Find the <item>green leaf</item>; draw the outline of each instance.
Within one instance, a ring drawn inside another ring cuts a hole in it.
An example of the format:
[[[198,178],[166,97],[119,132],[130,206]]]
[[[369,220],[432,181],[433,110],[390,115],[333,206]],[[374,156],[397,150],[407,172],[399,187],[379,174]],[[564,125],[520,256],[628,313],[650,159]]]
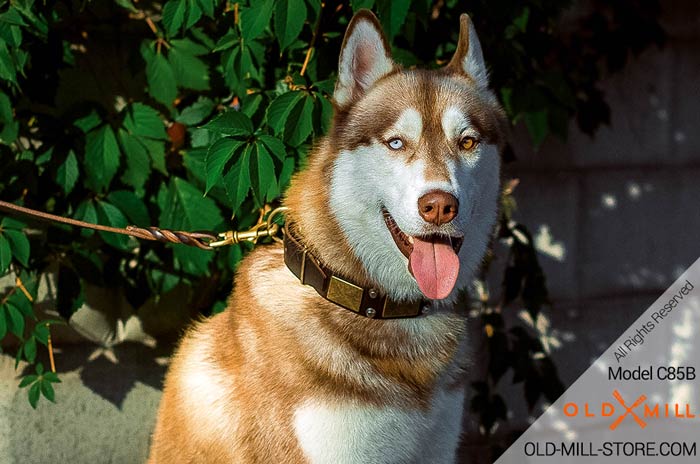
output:
[[[30,318],[35,319],[32,301],[30,301],[22,291],[18,291],[11,294],[7,300],[7,303],[12,305],[18,309],[24,316],[26,318]],[[30,282],[29,280],[25,286],[34,299],[36,295],[36,288],[31,288]]]
[[[240,42],[240,37],[234,29],[230,29],[227,33],[218,40],[212,52],[218,52],[229,49]]]
[[[6,216],[0,220],[0,226],[5,229],[9,229],[22,230],[26,228],[27,224],[14,218],[10,216]]]
[[[546,110],[531,112],[524,113],[523,117],[535,149],[538,149],[549,133],[548,119]]]
[[[202,11],[197,3],[193,0],[189,0],[187,3],[188,5],[188,9],[185,20],[184,24],[184,28],[186,31],[193,27],[196,23],[201,17]]]
[[[278,138],[267,135],[261,135],[259,138],[260,141],[264,143],[266,147],[270,152],[273,155],[279,160],[283,162],[286,157],[286,148],[283,142]]]
[[[192,148],[200,148],[207,147],[216,139],[215,134],[210,133],[208,130],[201,128],[193,128],[189,130],[190,135],[190,139]]]
[[[80,220],[91,223],[97,223],[97,212],[96,212],[93,200],[86,200],[80,203],[74,215],[74,218]],[[94,230],[86,229],[81,229],[81,235],[86,237],[94,234]]]
[[[272,185],[276,186],[275,174],[273,161],[269,152],[263,143],[255,143],[254,148],[251,153],[250,162],[250,174],[251,186],[254,194],[260,204],[264,203],[269,196],[268,193]]]
[[[36,358],[37,350],[36,339],[32,336],[30,336],[23,345],[23,349],[25,357],[30,363],[34,362]]]
[[[220,180],[224,167],[234,154],[245,142],[229,138],[222,138],[212,145],[207,152],[205,160],[205,170],[206,184],[205,193],[208,193],[215,184]]]
[[[14,120],[14,117],[11,103],[6,94],[0,91],[0,127],[2,128],[0,131],[0,144],[8,144],[13,143],[16,139],[18,134],[19,126],[18,122]]]
[[[55,394],[54,389],[51,383],[52,382],[42,380],[39,382],[41,386],[41,392],[45,398],[52,402],[55,402]]]
[[[209,264],[215,256],[211,251],[198,249],[193,247],[180,246],[173,249],[173,253],[181,268],[185,272],[194,275],[205,275],[209,270]]]
[[[85,133],[89,132],[102,124],[102,119],[94,109],[89,114],[76,120],[73,124],[80,129]]]
[[[370,9],[374,6],[375,0],[351,0],[350,4],[351,4],[354,13],[361,9]]]
[[[220,114],[202,128],[227,136],[247,136],[252,135],[254,129],[252,122],[249,117],[242,113],[234,110],[228,110]]]
[[[167,140],[168,138],[163,121],[156,110],[142,103],[136,103],[129,108],[123,123],[124,128],[132,135],[140,136],[163,140]]]
[[[247,145],[230,170],[224,177],[224,185],[226,192],[231,204],[231,208],[234,213],[238,210],[246,198],[251,185],[249,165],[249,160],[252,150],[252,145]]]
[[[26,0],[12,2],[14,7],[23,15],[24,19],[28,20],[33,29],[33,33],[41,37],[46,37],[48,30],[48,25],[43,16],[37,16],[34,12],[35,9],[33,5],[34,2]]]
[[[53,155],[53,147],[50,147],[50,148],[40,155],[36,157],[35,162],[36,165],[39,166],[43,165],[49,162],[51,159]]]
[[[188,107],[184,109],[176,119],[176,121],[189,126],[193,126],[200,123],[210,115],[215,106],[214,102],[210,99],[206,97],[200,97],[197,101]]]
[[[0,79],[3,79],[15,84],[17,83],[16,78],[16,67],[14,62],[7,47],[7,45],[4,41],[0,41]]]
[[[53,383],[61,383],[61,381],[55,373],[51,372],[47,372],[42,375],[44,381],[47,381]]]
[[[289,184],[293,173],[295,168],[295,161],[293,157],[289,157],[284,160],[281,171],[279,177],[278,184],[280,193],[283,193],[286,188]]]
[[[170,41],[171,47],[175,48],[184,53],[195,56],[207,55],[211,52],[208,48],[189,39],[174,39]]]
[[[5,306],[7,313],[7,324],[9,331],[21,339],[23,336],[25,324],[25,320],[24,317],[18,308],[17,308],[12,304],[6,304]]]
[[[131,0],[115,0],[116,3],[123,8],[135,13],[138,13],[138,9],[134,6]]]
[[[298,101],[303,97],[302,91],[292,91],[283,94],[274,99],[268,107],[266,115],[267,123],[273,130],[276,135],[282,134],[289,114]]]
[[[512,105],[513,87],[501,87],[501,101],[503,102],[503,106],[507,113],[511,118],[514,116],[514,110]]]
[[[120,153],[114,133],[112,129],[109,125],[105,125],[100,128],[94,130],[88,133],[86,137],[85,160],[85,168],[88,182],[93,189],[97,191],[102,190],[108,187],[120,164]]]
[[[35,410],[40,396],[40,382],[36,381],[38,382],[33,383],[28,392],[28,399],[30,404]]]
[[[141,191],[151,172],[151,164],[149,155],[143,144],[135,137],[126,132],[124,129],[119,129],[119,140],[126,159],[126,169],[121,178],[123,182],[133,187],[138,191]]]
[[[24,377],[22,379],[19,385],[19,388],[24,388],[29,385],[35,382],[38,378],[38,376],[36,375],[31,374]]]
[[[185,180],[178,177],[172,177],[169,184],[164,206],[159,218],[159,222],[162,227],[178,230],[205,230],[214,228],[223,222],[220,210],[212,199],[204,196],[200,190]]]
[[[513,23],[517,28],[520,32],[526,32],[526,30],[529,18],[530,10],[526,5],[523,9],[520,15],[513,20]]]
[[[193,55],[174,47],[169,50],[168,59],[171,66],[178,86],[185,88],[196,90],[209,90],[209,71],[207,65],[200,59]]]
[[[284,131],[284,138],[287,143],[292,146],[297,146],[306,140],[313,130],[313,122],[314,100],[311,96],[306,96],[292,108],[286,121]]]
[[[127,226],[128,222],[123,213],[115,206],[105,201],[96,201],[96,210],[99,223],[105,225],[119,228],[123,228]],[[129,249],[130,238],[125,235],[108,232],[99,232],[104,241],[118,249],[125,250]]]
[[[316,135],[320,135],[328,133],[332,121],[333,113],[333,107],[329,99],[320,94],[316,94],[316,103],[320,108],[320,132]]]
[[[70,150],[65,160],[58,169],[56,175],[56,182],[67,196],[72,191],[79,176],[79,171],[77,159],[73,150]]]
[[[213,19],[214,15],[215,0],[196,0],[200,8],[204,13],[206,15]]]
[[[173,70],[167,59],[161,53],[156,53],[148,47],[142,47],[142,54],[146,62],[146,74],[149,92],[152,97],[169,107],[172,106],[173,102],[177,96],[177,90],[175,78]]]
[[[3,236],[5,235],[0,235],[0,274],[4,274],[8,268],[10,264],[12,258],[12,254],[10,245],[8,240]]]
[[[168,173],[165,162],[165,145],[163,141],[145,138],[139,138],[139,142],[145,147],[151,160],[152,167],[156,170],[167,176]]]
[[[263,99],[262,94],[256,94],[252,95],[247,95],[243,97],[241,104],[241,111],[249,117],[253,118],[259,107]]]
[[[44,345],[47,345],[50,332],[49,328],[46,323],[42,322],[43,323],[37,323],[34,328],[33,332],[34,338]]]
[[[300,34],[306,18],[307,10],[304,0],[289,0],[285,1],[277,1],[275,5],[274,25],[276,36],[280,45],[280,48],[283,52]]]
[[[8,24],[20,26],[25,26],[27,25],[22,18],[18,11],[14,7],[10,7],[7,11],[0,15],[0,21]]]
[[[405,22],[407,14],[412,0],[385,0],[380,2],[378,16],[382,24],[384,30],[387,35],[387,39],[391,42],[398,33]]]
[[[239,22],[242,37],[246,40],[254,39],[261,35],[270,22],[274,4],[274,0],[259,0],[252,3],[251,7],[242,9]]]
[[[2,233],[9,243],[12,254],[23,266],[28,267],[28,261],[30,253],[30,243],[25,233],[20,231],[12,230],[4,230]]]
[[[4,339],[7,333],[7,317],[6,312],[4,304],[3,306],[0,306],[0,340]]]
[[[126,190],[119,190],[117,191],[110,192],[107,198],[111,204],[118,208],[121,212],[125,214],[129,221],[134,224],[143,227],[150,225],[150,217],[147,208],[142,199],[137,196],[134,192]]]
[[[177,34],[183,24],[187,8],[187,0],[169,0],[163,8],[162,21],[167,34],[170,36]]]

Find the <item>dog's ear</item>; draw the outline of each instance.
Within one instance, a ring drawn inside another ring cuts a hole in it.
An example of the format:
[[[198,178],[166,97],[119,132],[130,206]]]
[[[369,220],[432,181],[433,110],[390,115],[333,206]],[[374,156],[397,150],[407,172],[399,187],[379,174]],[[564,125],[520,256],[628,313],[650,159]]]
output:
[[[363,9],[357,12],[348,25],[341,49],[339,60],[338,78],[335,86],[334,99],[339,106],[345,106],[359,97],[379,79],[391,71],[394,67],[388,43],[382,31],[379,21],[371,11]]]
[[[466,14],[460,15],[460,30],[457,48],[447,68],[452,71],[466,74],[473,79],[478,87],[488,87],[488,75],[483,56],[481,45],[470,17]]]

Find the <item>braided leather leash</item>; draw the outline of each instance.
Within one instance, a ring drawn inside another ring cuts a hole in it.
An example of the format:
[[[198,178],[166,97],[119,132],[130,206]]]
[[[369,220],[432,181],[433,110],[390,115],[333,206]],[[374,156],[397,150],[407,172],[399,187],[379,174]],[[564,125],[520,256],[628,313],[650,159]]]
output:
[[[167,243],[175,243],[199,247],[197,248],[208,250],[213,250],[212,244],[218,239],[217,233],[209,232],[197,232],[175,231],[153,227],[143,228],[130,225],[125,228],[120,228],[90,223],[83,221],[67,218],[20,206],[0,200],[0,209],[10,212],[18,213],[44,220],[62,223],[83,228],[126,235],[145,240],[156,241]]]

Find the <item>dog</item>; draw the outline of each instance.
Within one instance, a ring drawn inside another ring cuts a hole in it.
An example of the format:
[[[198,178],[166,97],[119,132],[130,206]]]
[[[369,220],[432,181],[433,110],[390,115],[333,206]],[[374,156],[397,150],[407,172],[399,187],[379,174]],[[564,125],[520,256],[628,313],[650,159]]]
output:
[[[466,386],[467,346],[465,310],[457,305],[459,293],[468,287],[483,258],[497,218],[501,156],[507,125],[504,113],[491,90],[479,40],[468,15],[461,15],[459,43],[449,64],[438,70],[403,69],[392,61],[389,46],[375,15],[363,9],[349,23],[340,52],[332,128],[313,150],[307,167],[294,177],[283,202],[287,207],[285,245],[256,247],[241,263],[226,310],[188,330],[169,366],[150,452],[150,464],[199,463],[454,463],[461,432]]]

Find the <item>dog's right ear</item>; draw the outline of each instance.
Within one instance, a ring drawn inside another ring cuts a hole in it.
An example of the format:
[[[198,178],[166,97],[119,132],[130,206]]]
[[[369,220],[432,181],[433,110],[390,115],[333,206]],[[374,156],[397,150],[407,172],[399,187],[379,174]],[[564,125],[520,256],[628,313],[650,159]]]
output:
[[[338,75],[334,93],[334,101],[342,108],[358,98],[380,78],[393,70],[394,64],[392,60],[388,43],[382,31],[379,21],[371,11],[362,8],[354,16],[348,26],[340,52]]]

